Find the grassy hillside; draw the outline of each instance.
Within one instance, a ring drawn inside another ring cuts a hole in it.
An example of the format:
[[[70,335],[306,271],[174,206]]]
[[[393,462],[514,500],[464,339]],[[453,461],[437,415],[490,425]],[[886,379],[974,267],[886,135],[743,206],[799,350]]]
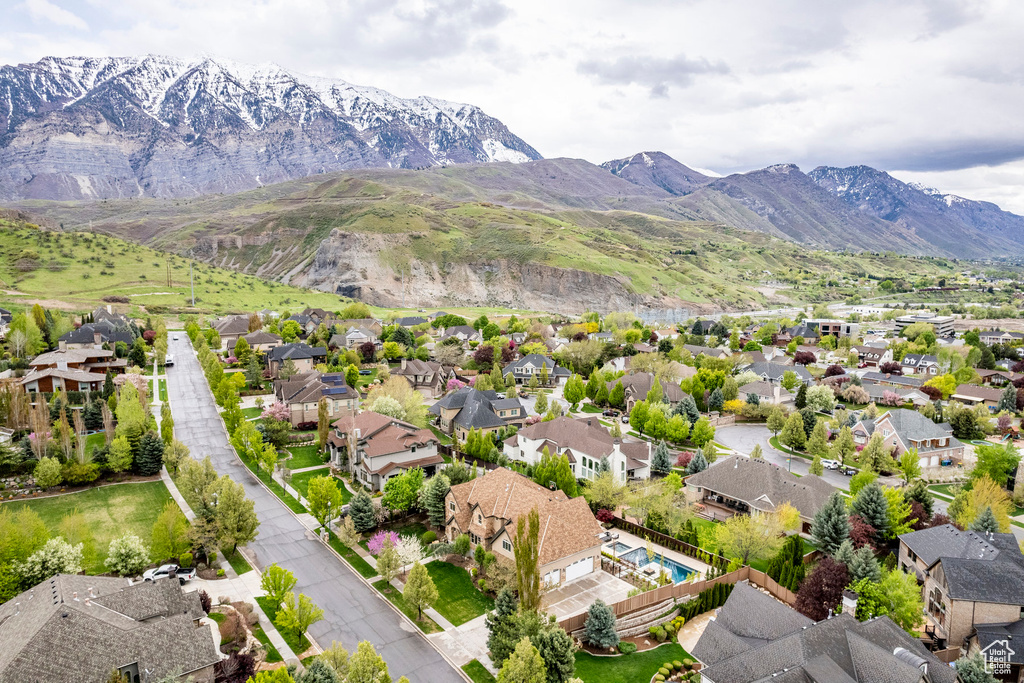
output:
[[[414,171],[376,170],[324,175],[233,195],[186,200],[135,199],[90,203],[33,203],[21,205],[55,227],[107,232],[178,254],[190,253],[210,263],[277,280],[302,282],[321,243],[334,230],[379,236],[381,245],[371,265],[383,271],[378,283],[400,278],[398,274],[435,269],[443,278],[456,266],[484,267],[497,262],[544,264],[616,277],[629,292],[649,298],[689,302],[736,310],[779,304],[825,301],[863,292],[869,278],[912,278],[950,274],[954,269],[951,260],[882,254],[850,254],[810,250],[770,236],[697,219],[648,190],[633,185],[595,167],[602,176],[590,178],[589,163],[556,159],[559,163],[522,167],[500,164]],[[216,296],[208,291],[202,298],[212,306]],[[248,285],[241,285],[229,294],[244,291]],[[228,295],[225,304],[238,300]]]

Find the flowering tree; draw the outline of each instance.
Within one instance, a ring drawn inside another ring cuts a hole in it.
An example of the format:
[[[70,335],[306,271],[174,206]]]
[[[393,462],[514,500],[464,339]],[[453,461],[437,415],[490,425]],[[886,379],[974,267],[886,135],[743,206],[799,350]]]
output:
[[[392,531],[385,531],[381,530],[372,536],[367,545],[369,551],[373,556],[377,556],[384,547],[386,540],[389,540],[392,547],[397,547],[399,540],[398,534]]]
[[[465,383],[455,378],[452,378],[448,380],[446,387],[446,391],[451,392],[456,391],[466,386]]]
[[[887,406],[897,406],[903,404],[903,398],[896,392],[885,390],[883,393],[881,403]]]
[[[270,419],[280,421],[286,421],[290,419],[290,411],[287,405],[280,402],[275,402],[265,407],[261,414],[261,419]]]

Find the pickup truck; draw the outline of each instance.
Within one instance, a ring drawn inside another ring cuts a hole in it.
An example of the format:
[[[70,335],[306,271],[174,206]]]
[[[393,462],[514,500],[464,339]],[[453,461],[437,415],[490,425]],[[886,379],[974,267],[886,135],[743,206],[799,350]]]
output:
[[[147,570],[143,574],[144,581],[152,581],[163,578],[177,578],[182,585],[196,576],[196,572],[195,568],[182,568],[175,564],[166,564],[159,567]]]

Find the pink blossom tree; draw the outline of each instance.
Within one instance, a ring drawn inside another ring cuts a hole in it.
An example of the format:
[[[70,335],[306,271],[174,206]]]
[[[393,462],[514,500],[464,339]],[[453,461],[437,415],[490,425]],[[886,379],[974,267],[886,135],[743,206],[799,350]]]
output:
[[[896,392],[885,390],[882,396],[882,404],[888,406],[897,406],[903,404],[903,398]]]
[[[265,407],[261,414],[261,418],[266,419],[270,419],[280,421],[285,421],[290,419],[290,411],[287,405],[280,402],[275,402]]]
[[[400,538],[397,533],[393,531],[387,531],[381,530],[374,534],[368,542],[367,547],[372,556],[377,556],[384,547],[386,540],[390,540],[392,547],[396,547]]]

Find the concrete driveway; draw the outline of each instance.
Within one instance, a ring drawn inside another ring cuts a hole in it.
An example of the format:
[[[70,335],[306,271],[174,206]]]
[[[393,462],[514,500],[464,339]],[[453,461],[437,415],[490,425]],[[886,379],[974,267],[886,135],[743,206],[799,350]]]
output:
[[[304,593],[324,610],[324,619],[310,627],[309,632],[323,648],[338,640],[351,652],[362,639],[371,642],[388,664],[393,678],[404,675],[415,683],[460,683],[465,680],[427,640],[421,632],[398,615],[380,594],[369,586],[315,537],[279,499],[267,490],[237,458],[231,448],[211,393],[186,335],[168,345],[177,365],[168,369],[168,392],[177,438],[188,446],[197,460],[209,455],[218,473],[227,475],[244,486],[247,496],[253,500],[260,524],[258,537],[248,545],[260,570],[274,562],[290,570],[297,578],[296,593]]]
[[[559,621],[567,617],[586,611],[594,601],[599,599],[610,604],[626,599],[633,586],[625,581],[599,570],[545,593],[543,597],[543,603],[547,612],[556,616]]]

